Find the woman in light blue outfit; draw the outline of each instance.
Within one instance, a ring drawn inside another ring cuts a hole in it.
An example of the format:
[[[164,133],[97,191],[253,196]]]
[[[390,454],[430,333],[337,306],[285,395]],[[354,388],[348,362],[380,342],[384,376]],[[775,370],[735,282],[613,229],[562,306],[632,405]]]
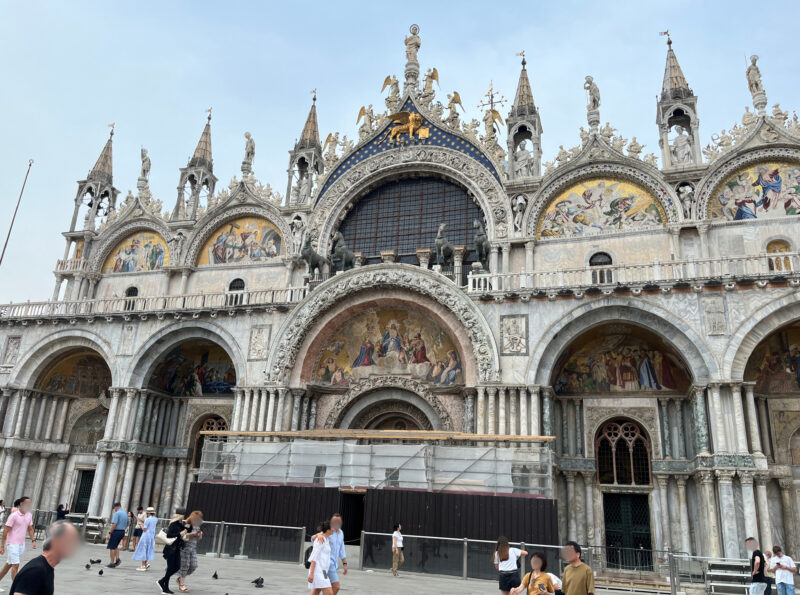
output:
[[[158,519],[155,515],[155,509],[149,506],[146,510],[147,517],[144,522],[144,528],[139,542],[133,556],[133,560],[141,561],[141,566],[135,569],[139,571],[147,571],[150,567],[149,562],[154,559],[155,536]]]

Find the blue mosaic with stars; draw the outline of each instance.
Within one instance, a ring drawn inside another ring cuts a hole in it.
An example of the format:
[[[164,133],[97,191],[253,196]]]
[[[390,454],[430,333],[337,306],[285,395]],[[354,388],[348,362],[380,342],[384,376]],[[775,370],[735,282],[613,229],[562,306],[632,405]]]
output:
[[[428,127],[431,135],[426,139],[415,138],[413,143],[419,145],[429,145],[443,147],[455,150],[467,155],[483,165],[500,182],[500,177],[494,165],[477,144],[461,138],[434,124],[423,115],[423,126]],[[333,172],[328,178],[318,195],[317,202],[319,202],[331,185],[353,166],[370,157],[385,151],[397,149],[399,145],[395,142],[390,143],[386,138],[388,131],[393,125],[390,121],[381,129],[381,133],[376,136],[369,142],[347,157],[344,161],[339,163]],[[410,99],[407,99],[401,110],[416,113],[421,113]],[[408,137],[404,135],[402,139],[407,142]]]

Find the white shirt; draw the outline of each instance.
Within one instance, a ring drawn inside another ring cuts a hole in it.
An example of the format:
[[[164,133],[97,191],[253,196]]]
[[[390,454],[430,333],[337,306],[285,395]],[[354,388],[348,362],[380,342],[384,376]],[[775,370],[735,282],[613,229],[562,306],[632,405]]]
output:
[[[547,573],[551,580],[555,588],[561,590],[562,588],[562,582],[560,578],[555,575],[551,573]]]
[[[315,574],[321,574],[323,570],[326,571],[330,568],[331,554],[331,546],[328,538],[324,538],[323,542],[321,543],[314,539],[312,552],[309,557],[309,562],[316,562]]]
[[[779,569],[774,570],[775,578],[775,582],[778,583],[794,584],[793,575],[789,570]],[[794,568],[795,564],[791,557],[785,555],[781,556],[773,555],[770,566],[773,570],[777,564],[782,564],[782,565]]]
[[[395,546],[401,548],[403,547],[403,536],[400,531],[394,531],[392,535],[396,540]]]
[[[494,561],[498,566],[499,571],[503,572],[514,571],[518,570],[516,564],[518,559],[521,555],[521,550],[517,548],[513,548],[509,548],[509,555],[507,560],[501,561],[499,560],[499,556],[497,552],[495,552]]]

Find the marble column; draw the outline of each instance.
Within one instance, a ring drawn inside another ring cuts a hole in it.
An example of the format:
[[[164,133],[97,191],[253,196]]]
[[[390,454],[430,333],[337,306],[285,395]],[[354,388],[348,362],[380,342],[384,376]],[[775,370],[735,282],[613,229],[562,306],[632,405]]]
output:
[[[278,388],[278,394],[279,396],[275,419],[275,431],[285,431],[286,407],[286,394],[288,389],[282,388]]]
[[[754,484],[754,473],[751,471],[739,471],[738,474],[741,486],[742,504],[742,508],[744,512],[744,529],[747,537],[754,537],[758,540],[758,510],[755,503]]]
[[[72,402],[72,400],[68,398],[63,398],[58,415],[54,440],[59,443],[64,442],[64,434],[69,412]]]
[[[145,425],[146,416],[148,411],[150,398],[149,394],[143,390],[140,393],[133,429],[133,433],[132,440],[141,442]]]
[[[3,435],[7,436],[11,436],[14,432],[21,396],[24,391],[5,388],[2,392],[11,394],[2,428]]]
[[[530,398],[530,435],[537,436],[542,435],[542,429],[540,413],[540,403],[539,386],[529,386]]]
[[[242,389],[234,388],[234,403],[232,415],[231,430],[234,431],[239,431],[241,424],[242,394]]]
[[[519,414],[520,426],[519,434],[523,436],[532,435],[529,429],[528,416],[528,392],[525,386],[519,388]]]
[[[29,399],[28,412],[26,416],[25,425],[23,429],[22,436],[24,438],[31,438],[35,428],[35,421],[37,416],[38,406],[41,400],[39,393],[33,393]]]
[[[575,432],[576,452],[577,456],[584,456],[585,439],[584,438],[583,407],[583,401],[579,399],[574,400],[575,408]]]
[[[22,390],[20,393],[19,404],[17,410],[17,416],[13,434],[17,437],[22,437],[24,426],[26,421],[26,410],[30,397],[30,391]]]
[[[718,481],[718,487],[720,503],[720,515],[722,524],[723,549],[725,557],[732,558],[739,558],[739,542],[736,517],[736,510],[732,482],[734,474],[734,470],[726,470],[719,469],[715,471]]]
[[[303,391],[301,390],[292,390],[293,399],[292,404],[291,431],[296,431],[299,429],[300,419]]]
[[[553,392],[551,387],[546,387],[543,389],[542,400],[542,427],[544,435],[549,436],[554,436],[554,417]],[[549,442],[551,450],[555,450],[555,441]]]
[[[71,506],[71,503],[73,495],[73,484],[75,473],[76,455],[72,454],[67,457],[66,464],[66,469],[62,477],[63,477],[56,504],[61,503],[68,507]]]
[[[250,411],[251,402],[250,397],[250,390],[246,388],[242,389],[240,394],[242,403],[241,409],[240,422],[238,426],[238,431],[249,431]]]
[[[496,274],[500,272],[499,270],[498,263],[499,247],[496,245],[492,245],[490,248],[489,262],[490,272]],[[493,289],[498,290],[500,289],[499,286],[495,286],[493,283]]]
[[[154,443],[158,419],[158,414],[160,407],[160,398],[151,393],[148,405],[149,411],[146,415],[146,423],[147,425],[145,442],[150,443]]]
[[[136,457],[130,454],[126,456],[126,462],[123,476],[121,493],[119,501],[121,502],[123,510],[131,510],[130,504],[132,503],[132,492],[135,475]]]
[[[739,454],[748,454],[747,433],[746,429],[744,411],[742,401],[741,384],[731,384],[730,388],[733,405],[735,436],[732,442],[735,444],[735,451]]]
[[[593,488],[594,529],[595,541],[593,545],[600,547],[604,545],[603,530],[604,517],[603,500],[603,495],[598,486],[595,477]]]
[[[561,424],[562,426],[561,437],[562,455],[570,455],[570,444],[568,412],[568,401],[562,399],[560,400],[561,410]]]
[[[768,458],[772,459],[772,451],[768,423],[768,408],[766,398],[758,398],[758,424],[760,431],[762,451]]]
[[[506,387],[501,387],[498,391],[498,427],[497,434],[510,434],[507,426],[506,405],[507,395],[507,391]]]
[[[183,404],[183,400],[174,400],[177,398],[173,398],[169,426],[166,433],[167,437],[167,444],[170,446],[175,446],[179,444],[180,412]]]
[[[38,405],[35,417],[36,421],[35,424],[35,428],[30,435],[32,438],[38,441],[42,440],[46,423],[48,404],[50,399],[43,394],[38,397]]]
[[[723,408],[720,392],[720,385],[717,383],[711,383],[708,388],[710,394],[711,414],[710,416],[713,423],[712,430],[714,453],[716,454],[729,452],[729,446],[726,438],[725,425],[725,412]]]
[[[145,508],[148,506],[154,506],[155,502],[152,498],[153,484],[155,476],[156,459],[150,458],[146,460],[145,472],[144,479],[144,484],[141,497],[140,502]]]
[[[44,483],[45,483],[45,474],[50,454],[51,453],[40,453],[36,473],[34,477],[33,488],[31,498],[34,507],[40,508],[45,505],[42,500]]]
[[[663,538],[663,545],[662,549],[671,551],[673,549],[672,544],[670,518],[668,488],[668,483],[669,477],[665,475],[657,475],[655,478],[658,484],[658,493],[660,508],[660,518],[661,530]]]
[[[674,456],[677,458],[686,458],[686,449],[683,412],[683,401],[677,398],[674,402],[677,422],[674,426],[675,435]]]
[[[792,477],[778,479],[781,495],[781,504],[783,516],[783,523],[785,535],[784,538],[785,543],[784,547],[786,551],[791,552],[797,551],[796,528],[795,515],[794,513],[793,500],[795,496],[795,490]]]
[[[188,468],[188,461],[184,459],[181,459],[178,465],[177,474],[175,482],[175,488],[173,496],[173,508],[183,507],[185,504],[186,484]]]
[[[111,454],[111,463],[109,466],[103,494],[103,499],[99,515],[105,517],[110,517],[112,508],[114,503],[114,497],[119,480],[122,457],[122,453],[115,452]]]
[[[704,395],[705,391],[704,387],[694,386],[693,392],[694,434],[696,454],[709,455],[708,426],[706,412],[705,400]]]
[[[4,457],[3,464],[0,474],[0,494],[8,494],[10,490],[9,485],[12,469],[17,469],[18,463],[15,459],[18,457],[18,452],[16,449],[8,448],[4,448],[3,453]]]
[[[119,404],[121,389],[115,388],[110,388],[109,391],[110,403],[103,440],[105,441],[109,441],[113,439],[117,412]]]
[[[309,416],[308,429],[315,429],[317,422],[317,399],[313,395],[310,399],[310,407]],[[470,394],[467,398],[468,400],[472,398]]]
[[[147,461],[144,457],[139,457],[137,461],[131,498],[132,507],[145,506],[142,495],[144,484],[144,480]]]
[[[16,491],[20,493],[20,494],[25,491],[25,483],[26,481],[30,463],[30,459],[33,453],[25,450],[22,454],[22,459],[20,463],[20,467],[18,473],[16,485]]]
[[[679,474],[676,478],[678,493],[678,502],[680,518],[680,525],[682,530],[680,531],[681,543],[681,550],[691,556],[692,553],[691,542],[689,529],[690,525],[690,520],[688,512],[688,507],[686,489],[687,478]]]
[[[488,395],[488,417],[487,434],[496,434],[498,433],[497,429],[495,407],[497,391],[497,387],[487,387]]]
[[[565,540],[577,540],[577,512],[575,488],[576,471],[566,471],[564,474],[566,479],[567,491],[568,530],[568,534]]]
[[[265,431],[275,431],[275,413],[276,403],[277,397],[275,389],[269,389],[269,400],[266,424]]]
[[[302,400],[301,409],[300,425],[299,428],[301,430],[308,430],[309,409],[310,405],[309,400],[309,396],[305,395]]]
[[[265,389],[254,389],[259,396],[259,405],[257,421],[256,431],[265,432],[268,400],[268,391]]]
[[[54,397],[50,399],[48,415],[47,421],[44,428],[43,436],[43,440],[48,441],[53,439],[57,411],[60,407],[61,402],[67,399],[59,399]]]
[[[708,556],[717,558],[722,556],[717,508],[715,491],[714,486],[714,476],[712,471],[702,471],[698,474],[703,497],[703,503],[706,514],[708,549]]]
[[[248,431],[256,431],[258,423],[258,416],[260,404],[259,393],[258,389],[251,388],[245,390],[250,393],[249,401],[250,405],[249,408]]]
[[[125,392],[123,404],[121,408],[120,416],[115,433],[118,440],[123,441],[128,440],[128,427],[130,422],[133,400],[136,394],[136,389],[127,389]]]
[[[745,398],[747,414],[748,430],[750,441],[750,446],[753,454],[759,455],[763,454],[758,417],[756,410],[754,391],[754,382],[744,383]]]
[[[665,398],[658,399],[660,407],[660,423],[662,438],[663,455],[665,459],[672,459],[672,452],[670,436],[669,417],[668,404],[669,406],[669,399]]]
[[[161,507],[165,466],[165,460],[160,458],[156,460],[156,461],[151,498],[151,506],[156,507],[158,516],[170,518],[171,514],[171,511],[165,510]]]
[[[173,499],[173,495],[176,479],[176,458],[170,458],[168,460],[164,474],[160,509],[166,511],[168,516],[174,512]]]
[[[479,386],[477,389],[477,423],[476,434],[486,434],[486,419],[487,415],[486,391],[486,387]]]
[[[766,473],[760,473],[755,475],[754,479],[758,513],[760,539],[760,543],[763,548],[770,548],[774,545],[772,533],[772,528],[770,516],[770,504],[767,491],[767,483],[770,476]]]
[[[100,508],[102,504],[102,500],[105,484],[105,479],[107,464],[107,457],[104,453],[98,455],[94,478],[87,511],[90,516],[98,516]]]
[[[520,433],[517,428],[519,427],[519,405],[520,393],[517,388],[512,387],[508,389],[509,395],[509,413],[507,423],[508,433],[511,435],[519,435]]]
[[[586,519],[585,523],[586,529],[586,543],[592,545],[596,543],[594,512],[594,500],[593,496],[594,490],[594,483],[597,475],[592,471],[583,471],[582,474],[584,482],[585,494],[584,501]]]

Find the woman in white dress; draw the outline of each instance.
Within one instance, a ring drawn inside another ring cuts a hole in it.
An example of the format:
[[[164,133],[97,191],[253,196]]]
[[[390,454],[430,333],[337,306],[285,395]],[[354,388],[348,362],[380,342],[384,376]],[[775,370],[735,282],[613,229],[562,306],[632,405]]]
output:
[[[330,566],[331,550],[329,538],[333,531],[329,521],[323,521],[318,527],[318,533],[322,533],[323,539],[321,543],[318,539],[313,540],[313,549],[308,559],[310,563],[308,578],[308,587],[312,595],[332,595],[333,591],[328,575],[328,570]]]

